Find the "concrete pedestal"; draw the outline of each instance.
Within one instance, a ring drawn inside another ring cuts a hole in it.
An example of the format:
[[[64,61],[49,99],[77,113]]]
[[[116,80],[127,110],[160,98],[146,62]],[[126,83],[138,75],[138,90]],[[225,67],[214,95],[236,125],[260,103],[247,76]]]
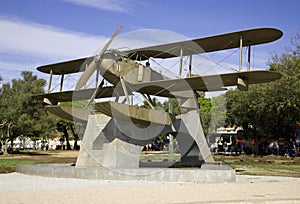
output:
[[[202,165],[202,169],[196,168],[145,168],[125,169],[111,168],[109,169],[101,167],[94,168],[90,167],[86,168],[76,168],[70,164],[39,164],[17,165],[17,172],[29,175],[33,175],[50,177],[65,178],[92,179],[111,180],[134,180],[172,182],[180,182],[203,183],[212,183],[235,182],[236,178],[234,170],[228,166],[221,163],[209,163]]]
[[[117,168],[138,168],[139,164],[139,160],[142,148],[142,146],[137,145],[122,141],[117,136],[119,135],[112,135],[114,131],[105,131],[105,129],[110,122],[112,119],[109,117],[102,114],[95,115],[90,115],[85,133],[83,139],[81,143],[81,148],[77,159],[76,166],[78,168],[96,167]],[[111,127],[110,125],[109,130],[118,128],[116,127]]]
[[[198,111],[194,110],[185,114],[179,115],[181,116],[176,117],[176,121],[174,125],[175,128],[178,133],[176,139],[178,143],[182,158],[182,164],[189,164],[203,162],[214,162],[214,160],[211,153],[204,135]]]

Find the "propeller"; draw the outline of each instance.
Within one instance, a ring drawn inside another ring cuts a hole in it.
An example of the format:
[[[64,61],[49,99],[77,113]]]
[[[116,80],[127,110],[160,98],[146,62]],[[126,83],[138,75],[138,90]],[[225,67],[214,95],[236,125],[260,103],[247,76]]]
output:
[[[88,80],[89,80],[91,76],[97,68],[100,63],[101,63],[103,59],[102,57],[105,52],[108,48],[117,35],[119,34],[123,27],[123,25],[121,25],[117,30],[106,44],[102,49],[99,54],[95,56],[93,61],[88,65],[86,65],[86,69],[81,76],[76,85],[75,90],[77,91],[85,85]]]

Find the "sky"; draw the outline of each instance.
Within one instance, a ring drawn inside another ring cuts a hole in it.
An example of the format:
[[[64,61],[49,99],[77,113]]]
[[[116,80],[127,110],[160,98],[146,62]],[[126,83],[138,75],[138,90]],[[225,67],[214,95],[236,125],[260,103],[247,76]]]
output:
[[[3,79],[1,84],[9,82],[13,79],[21,78],[21,71],[27,70],[47,80],[48,76],[37,71],[36,67],[47,64],[89,56],[101,47],[110,37],[120,25],[124,26],[121,34],[143,29],[157,29],[180,34],[189,38],[198,38],[253,28],[268,27],[280,29],[284,34],[282,38],[277,41],[267,44],[255,46],[253,50],[253,67],[260,69],[267,69],[267,64],[273,55],[286,52],[285,48],[291,46],[290,41],[300,30],[300,16],[299,12],[300,0],[226,0],[174,0],[170,1],[152,0],[51,0],[0,0],[0,75]],[[227,62],[238,68],[238,59],[234,62]]]

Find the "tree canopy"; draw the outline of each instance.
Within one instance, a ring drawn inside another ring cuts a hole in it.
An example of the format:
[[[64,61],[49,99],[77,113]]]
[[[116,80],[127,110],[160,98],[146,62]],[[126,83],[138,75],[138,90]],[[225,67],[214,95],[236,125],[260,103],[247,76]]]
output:
[[[198,102],[200,106],[200,111],[199,111],[201,122],[204,132],[206,135],[211,132],[214,132],[218,127],[225,126],[226,124],[226,100],[225,95],[221,95],[216,97],[210,98],[206,98],[202,97],[198,98]]]
[[[56,117],[45,112],[41,101],[34,100],[31,95],[37,94],[44,93],[44,86],[46,82],[44,79],[40,79],[35,75],[28,71],[23,71],[21,75],[23,77],[20,79],[13,79],[11,83],[3,84],[0,90],[0,113],[1,111],[0,120],[0,124],[2,124],[2,139],[6,140],[8,136],[11,141],[16,137],[21,136],[26,136],[34,138],[43,137],[47,137],[53,129],[53,127],[55,131]]]
[[[300,47],[298,43],[299,39],[298,35],[293,41],[293,47],[286,50],[288,51],[280,56],[274,55],[269,65],[271,70],[276,71],[282,74],[282,79],[270,83],[253,85],[249,87],[249,91],[245,92],[237,90],[229,91],[226,93],[227,107],[227,122],[236,125],[241,126],[246,130],[250,129],[264,137],[289,137],[292,132],[292,128],[295,124],[300,122]]]

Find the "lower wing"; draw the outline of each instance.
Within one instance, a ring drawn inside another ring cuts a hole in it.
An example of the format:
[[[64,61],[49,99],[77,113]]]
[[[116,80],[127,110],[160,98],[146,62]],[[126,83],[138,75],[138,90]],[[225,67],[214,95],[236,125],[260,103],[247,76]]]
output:
[[[280,79],[282,75],[280,73],[271,71],[246,71],[248,72],[225,73],[225,74],[203,76],[199,76],[188,78],[163,80],[132,84],[128,85],[134,90],[146,94],[152,95],[163,96],[167,96],[173,92],[192,90],[195,91],[216,91],[225,90],[225,87],[233,86],[237,86],[241,90],[248,90],[248,85],[253,84],[265,83],[273,81]]]

